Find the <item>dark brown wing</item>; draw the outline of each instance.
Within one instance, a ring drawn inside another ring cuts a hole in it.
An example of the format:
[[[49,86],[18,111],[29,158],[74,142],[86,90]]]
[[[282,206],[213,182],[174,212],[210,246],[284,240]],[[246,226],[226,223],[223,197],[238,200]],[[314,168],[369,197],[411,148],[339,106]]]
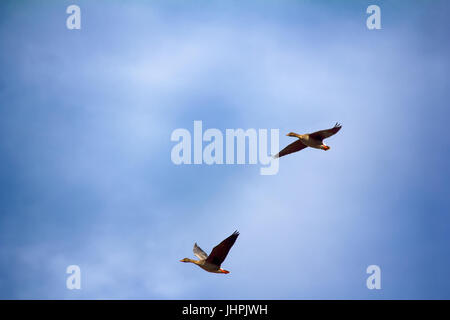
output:
[[[321,141],[335,134],[340,130],[342,126],[338,123],[336,123],[334,127],[329,129],[319,131],[309,134],[310,138]]]
[[[234,244],[236,240],[239,235],[239,231],[235,231],[233,234],[224,240],[218,245],[214,247],[212,251],[206,260],[206,262],[208,262],[218,266],[219,267],[225,259],[231,248]]]
[[[299,151],[307,147],[305,144],[303,144],[301,140],[298,140],[290,144],[273,157],[275,158],[279,158],[285,155]]]

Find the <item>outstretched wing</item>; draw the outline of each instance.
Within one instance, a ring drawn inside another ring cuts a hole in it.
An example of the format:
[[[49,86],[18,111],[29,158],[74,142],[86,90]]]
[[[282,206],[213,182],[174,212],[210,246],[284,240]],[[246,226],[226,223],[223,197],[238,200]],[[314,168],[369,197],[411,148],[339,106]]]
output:
[[[335,134],[340,130],[342,126],[338,123],[336,123],[334,127],[329,129],[319,131],[309,134],[310,138],[321,141]]]
[[[273,157],[275,158],[279,158],[285,155],[299,151],[307,147],[305,144],[303,144],[301,140],[298,140],[290,144]]]
[[[219,267],[225,259],[231,248],[234,244],[236,240],[239,235],[239,231],[235,231],[233,234],[224,240],[212,250],[206,261]]]
[[[194,245],[193,251],[195,256],[201,260],[206,260],[208,256],[197,244],[196,242]]]

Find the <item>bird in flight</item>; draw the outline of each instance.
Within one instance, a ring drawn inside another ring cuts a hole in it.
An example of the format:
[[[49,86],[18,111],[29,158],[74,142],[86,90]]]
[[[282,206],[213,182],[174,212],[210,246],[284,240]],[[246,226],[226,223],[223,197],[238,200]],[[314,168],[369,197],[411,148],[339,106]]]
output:
[[[340,130],[342,126],[337,122],[334,127],[329,129],[323,130],[308,134],[299,134],[291,132],[287,134],[287,136],[296,137],[299,139],[290,144],[273,157],[278,158],[292,153],[297,152],[307,147],[325,150],[325,151],[330,149],[330,147],[324,144],[323,140],[335,134]]]
[[[239,231],[235,231],[234,233],[224,240],[218,245],[214,247],[209,256],[195,243],[193,250],[195,256],[199,258],[199,260],[195,260],[187,258],[180,260],[180,262],[188,262],[193,263],[197,265],[203,269],[209,272],[216,273],[222,273],[227,274],[230,272],[221,268],[220,267],[225,259],[236,240],[239,235]]]

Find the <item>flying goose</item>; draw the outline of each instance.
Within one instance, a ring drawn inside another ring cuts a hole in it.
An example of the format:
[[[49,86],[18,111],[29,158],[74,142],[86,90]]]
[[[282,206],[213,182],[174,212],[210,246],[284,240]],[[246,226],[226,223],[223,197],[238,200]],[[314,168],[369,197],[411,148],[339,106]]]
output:
[[[334,127],[329,129],[323,130],[308,134],[301,135],[296,133],[291,132],[287,134],[287,136],[296,137],[299,139],[286,147],[273,157],[275,158],[279,158],[285,155],[296,152],[308,147],[325,150],[325,151],[330,149],[330,147],[324,144],[323,140],[335,134],[340,130],[342,126],[337,122]]]
[[[239,231],[235,231],[234,233],[224,240],[218,245],[214,247],[209,256],[195,243],[193,250],[195,256],[199,258],[199,260],[194,260],[187,258],[180,260],[180,262],[188,262],[193,263],[197,265],[203,269],[209,272],[216,273],[223,273],[228,275],[229,271],[220,268],[221,264],[225,259],[231,248],[234,244],[236,240],[239,235]]]

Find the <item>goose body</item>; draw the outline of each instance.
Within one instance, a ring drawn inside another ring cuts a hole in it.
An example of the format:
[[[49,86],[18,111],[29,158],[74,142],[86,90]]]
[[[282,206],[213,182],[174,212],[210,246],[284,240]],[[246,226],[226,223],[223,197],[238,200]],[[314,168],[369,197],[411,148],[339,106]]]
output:
[[[340,124],[336,123],[334,127],[329,129],[323,130],[308,134],[299,134],[292,132],[288,133],[287,136],[296,137],[299,139],[297,140],[286,147],[273,157],[278,158],[291,153],[297,152],[307,147],[315,148],[316,149],[328,150],[331,148],[325,144],[323,140],[335,134],[340,130],[342,126]]]
[[[229,273],[229,271],[222,269],[216,265],[209,263],[205,260],[195,260],[187,258],[184,258],[184,259],[180,261],[185,262],[190,262],[195,264],[202,268],[204,270],[208,272],[215,273]]]
[[[180,262],[194,263],[200,267],[204,270],[213,273],[222,273],[226,274],[230,271],[225,270],[220,267],[222,263],[225,259],[240,233],[236,231],[234,233],[224,240],[211,251],[210,255],[207,255],[195,242],[193,250],[194,254],[199,260],[195,260],[187,258],[180,260]]]
[[[303,135],[296,135],[298,138],[305,146],[318,149],[324,149],[324,145],[325,146],[321,140],[313,138],[309,134],[305,134]]]

